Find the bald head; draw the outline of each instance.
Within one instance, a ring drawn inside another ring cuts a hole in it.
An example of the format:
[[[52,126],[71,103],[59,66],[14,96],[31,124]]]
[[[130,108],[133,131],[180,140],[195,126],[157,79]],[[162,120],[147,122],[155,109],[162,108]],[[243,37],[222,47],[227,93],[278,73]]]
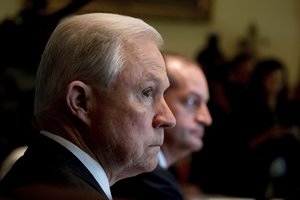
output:
[[[198,76],[199,79],[203,80],[207,84],[206,78],[202,69],[200,65],[199,65],[195,62],[179,54],[171,53],[162,53],[163,56],[166,64],[168,76],[170,83],[170,88],[177,87],[181,85],[179,84],[185,84],[191,75],[191,71],[195,71]]]
[[[168,79],[169,77],[170,85],[165,94],[165,99],[175,117],[177,122],[175,127],[165,130],[165,138],[162,150],[166,158],[168,165],[171,165],[180,159],[195,151],[202,149],[202,138],[204,135],[204,131],[205,127],[210,125],[212,121],[207,105],[209,98],[209,92],[206,78],[200,66],[195,62],[177,54],[163,53],[163,56],[166,64]]]

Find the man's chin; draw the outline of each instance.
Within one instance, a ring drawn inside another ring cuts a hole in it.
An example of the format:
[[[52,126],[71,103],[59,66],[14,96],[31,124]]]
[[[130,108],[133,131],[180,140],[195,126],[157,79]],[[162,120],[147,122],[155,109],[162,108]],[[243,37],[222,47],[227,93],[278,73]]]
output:
[[[190,146],[193,152],[200,151],[203,147],[203,142],[201,141],[197,143],[195,143],[191,145]]]
[[[157,167],[158,163],[158,159],[157,157],[159,156],[156,156],[150,160],[148,160],[142,163],[141,164],[136,171],[137,174],[135,175],[146,172],[150,172],[154,170]]]
[[[154,161],[148,162],[150,163],[146,166],[145,167],[145,172],[151,172],[152,171],[157,167],[158,163],[158,158],[156,157],[157,158],[152,160]]]

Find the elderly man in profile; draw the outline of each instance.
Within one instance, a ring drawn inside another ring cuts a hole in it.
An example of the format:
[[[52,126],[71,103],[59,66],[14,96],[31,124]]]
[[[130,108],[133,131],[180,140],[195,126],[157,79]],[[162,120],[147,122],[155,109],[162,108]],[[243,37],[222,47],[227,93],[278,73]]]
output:
[[[175,119],[164,99],[164,92],[169,86],[165,63],[159,49],[162,42],[161,36],[155,29],[139,19],[115,14],[101,13],[93,13],[69,17],[63,20],[57,27],[50,38],[45,49],[37,72],[34,114],[38,125],[41,131],[32,142],[25,153],[15,164],[2,180],[0,184],[1,197],[13,197],[14,191],[31,185],[52,186],[69,189],[89,195],[94,195],[103,199],[112,199],[110,186],[121,179],[153,170],[157,165],[158,161],[157,156],[162,146],[164,135],[164,128],[175,126]]]
[[[134,177],[122,180],[112,186],[112,192],[113,196],[126,199],[145,200],[184,200],[184,195],[182,190],[175,177],[167,169],[180,160],[187,157],[193,152],[200,150],[203,145],[202,139],[206,127],[212,123],[212,119],[209,111],[207,105],[209,98],[209,93],[207,81],[201,67],[197,64],[181,55],[173,53],[163,53],[166,64],[168,77],[170,81],[170,86],[165,93],[165,99],[176,119],[176,124],[173,128],[165,130],[165,139],[159,157],[159,164],[155,170],[151,172],[138,175]]]

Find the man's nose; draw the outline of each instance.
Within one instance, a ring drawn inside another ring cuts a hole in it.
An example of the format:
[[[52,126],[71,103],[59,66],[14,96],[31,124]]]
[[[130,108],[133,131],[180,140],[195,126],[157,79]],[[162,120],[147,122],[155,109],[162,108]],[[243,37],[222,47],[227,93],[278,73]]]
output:
[[[158,128],[171,128],[175,126],[176,124],[176,120],[168,105],[167,104],[163,98],[161,102],[159,105],[157,114],[154,116],[153,123],[153,127]]]
[[[201,106],[200,106],[197,112],[196,119],[199,123],[203,123],[206,126],[210,126],[212,123],[212,118],[208,108],[206,104]]]

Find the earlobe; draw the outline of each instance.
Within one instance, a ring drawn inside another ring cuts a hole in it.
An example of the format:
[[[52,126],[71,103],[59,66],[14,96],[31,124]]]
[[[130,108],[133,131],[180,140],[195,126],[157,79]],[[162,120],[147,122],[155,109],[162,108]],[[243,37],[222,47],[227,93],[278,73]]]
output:
[[[87,85],[84,83],[80,81],[73,81],[68,85],[66,93],[66,99],[67,105],[70,111],[83,122],[87,125],[90,126],[89,110],[89,105],[91,98],[91,88]]]

